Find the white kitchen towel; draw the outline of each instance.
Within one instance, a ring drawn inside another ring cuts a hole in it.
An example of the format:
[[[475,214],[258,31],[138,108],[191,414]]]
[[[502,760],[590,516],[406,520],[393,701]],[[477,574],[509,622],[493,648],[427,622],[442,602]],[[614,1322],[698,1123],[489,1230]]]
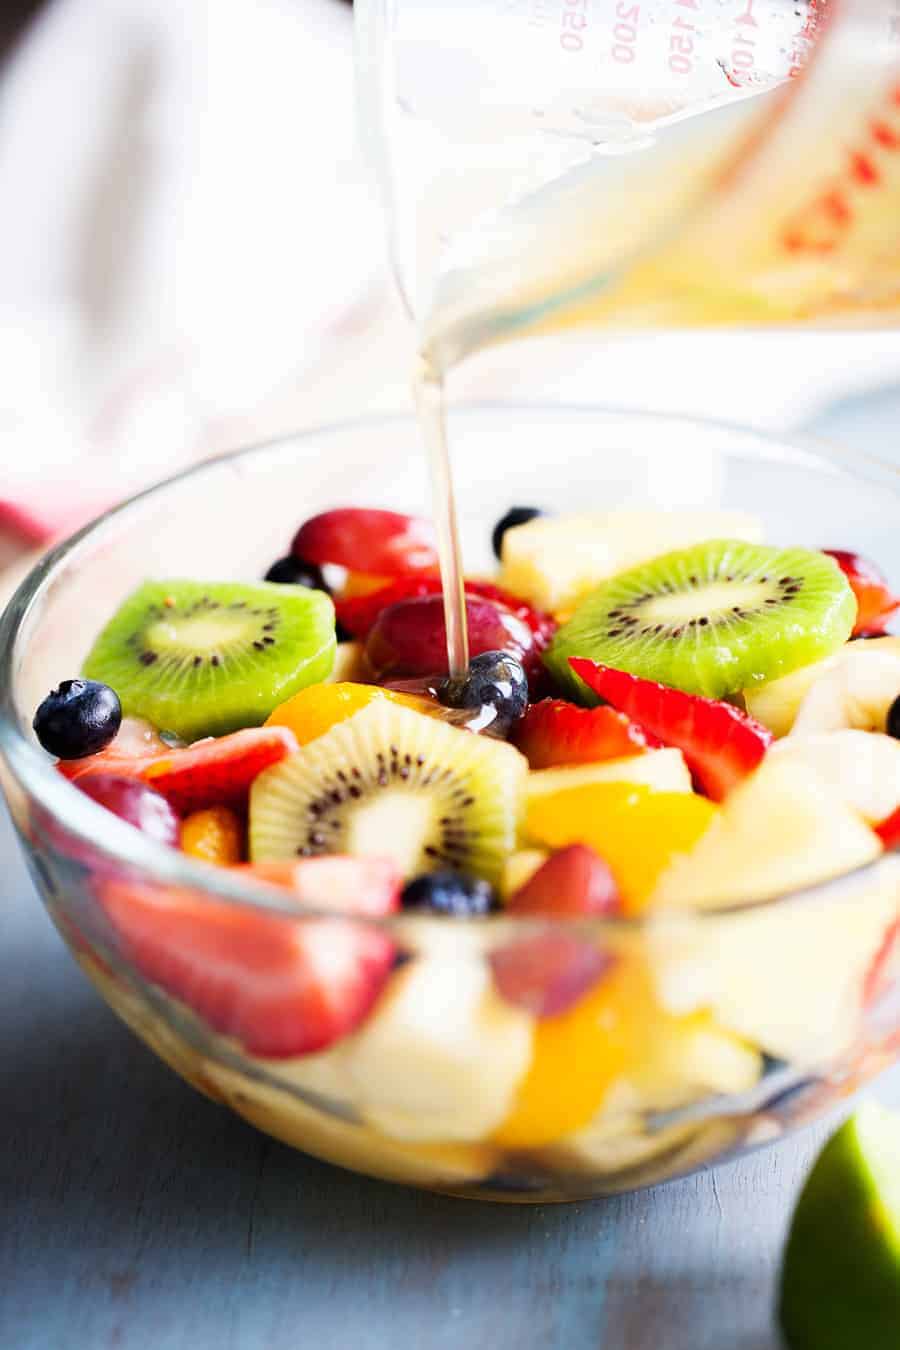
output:
[[[76,525],[109,502],[191,460],[318,421],[407,405],[412,335],[394,299],[384,263],[383,221],[355,145],[351,10],[342,0],[54,0],[26,39],[0,85],[0,529],[38,542]],[[451,381],[452,396],[614,403],[707,415],[778,430],[795,427],[841,396],[900,380],[900,339],[896,333],[782,334],[692,334],[611,339],[588,333],[497,350],[465,366]]]

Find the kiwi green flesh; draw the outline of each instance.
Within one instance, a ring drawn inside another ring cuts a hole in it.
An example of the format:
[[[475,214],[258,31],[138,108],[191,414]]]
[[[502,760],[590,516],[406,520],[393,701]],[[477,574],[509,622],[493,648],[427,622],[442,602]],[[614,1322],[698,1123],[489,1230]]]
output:
[[[719,699],[821,659],[848,639],[856,616],[856,601],[849,584],[834,560],[818,552],[798,548],[778,549],[739,541],[715,540],[670,553],[613,577],[587,597],[557,633],[543,660],[563,691],[583,702],[597,702],[569,666],[569,657],[579,656],[698,695]]]
[[[97,638],[84,666],[84,675],[110,685],[118,694],[125,713],[141,717],[188,740],[260,724],[278,704],[306,686],[326,679],[332,668],[336,644],[333,605],[328,594],[299,586],[273,584],[209,583],[186,580],[147,581],[125,600]]]
[[[332,854],[393,858],[406,877],[448,868],[498,882],[505,858],[514,849],[527,765],[521,755],[509,745],[464,731],[386,701],[376,702],[263,773],[254,782],[250,797],[249,848],[253,862]]]

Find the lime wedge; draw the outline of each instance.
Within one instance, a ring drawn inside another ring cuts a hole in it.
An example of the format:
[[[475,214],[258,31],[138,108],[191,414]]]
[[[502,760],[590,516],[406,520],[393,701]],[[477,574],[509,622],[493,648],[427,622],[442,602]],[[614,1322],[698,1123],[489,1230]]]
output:
[[[872,1102],[866,1104],[827,1142],[808,1179],[797,1204],[784,1257],[779,1315],[790,1350],[898,1350],[900,1346],[900,1115]]]

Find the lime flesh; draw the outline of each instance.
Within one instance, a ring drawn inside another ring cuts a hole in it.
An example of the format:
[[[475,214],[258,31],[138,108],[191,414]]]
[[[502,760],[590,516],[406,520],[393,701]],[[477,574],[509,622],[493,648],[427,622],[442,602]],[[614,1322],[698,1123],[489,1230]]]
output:
[[[820,1154],[797,1203],[784,1257],[780,1299],[780,1319],[789,1350],[900,1350],[900,1115],[872,1102],[866,1104],[837,1131]]]

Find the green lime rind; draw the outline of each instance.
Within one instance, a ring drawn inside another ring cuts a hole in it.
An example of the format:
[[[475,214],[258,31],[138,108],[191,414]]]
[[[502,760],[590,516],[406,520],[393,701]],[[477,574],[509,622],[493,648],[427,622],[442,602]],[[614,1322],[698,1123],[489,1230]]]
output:
[[[720,699],[824,658],[849,638],[858,609],[852,589],[835,561],[823,553],[799,548],[779,549],[733,540],[714,540],[669,553],[610,578],[583,600],[567,623],[560,627],[543,659],[554,680],[568,696],[586,704],[598,701],[569,667],[569,657],[583,657],[697,695]]]
[[[305,687],[326,679],[332,670],[336,646],[334,606],[328,594],[299,586],[272,584],[213,583],[169,579],[145,582],[126,599],[101,632],[83,666],[84,676],[104,682],[117,691],[125,714],[140,717],[189,741],[261,724],[277,705]]]
[[[900,1345],[900,1115],[870,1101],[842,1126],[824,1147],[797,1202],[784,1256],[778,1311],[789,1350],[897,1350]]]

